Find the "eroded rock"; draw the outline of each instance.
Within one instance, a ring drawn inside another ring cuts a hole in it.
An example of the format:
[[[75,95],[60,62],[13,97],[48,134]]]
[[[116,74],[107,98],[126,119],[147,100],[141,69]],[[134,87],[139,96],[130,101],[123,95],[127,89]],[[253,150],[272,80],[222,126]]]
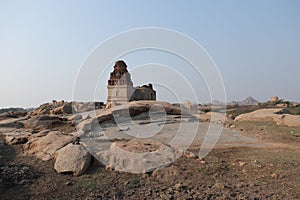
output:
[[[282,109],[274,108],[276,109],[271,108],[269,109],[262,109],[256,110],[252,112],[243,114],[240,115],[235,118],[235,121],[258,121],[273,120],[274,114],[275,116],[277,112],[278,113],[282,111]]]
[[[30,132],[9,132],[4,134],[5,140],[6,143],[12,145],[21,144],[25,144],[28,140],[28,139],[31,134]]]
[[[84,146],[80,145],[68,144],[68,145],[62,148],[56,152],[56,160],[54,166],[54,168],[58,173],[71,172],[76,176],[78,176],[84,173],[89,166],[91,161],[91,156]]]
[[[187,111],[183,111],[179,108],[181,107],[176,107],[169,103],[160,101],[133,101],[129,103],[124,105],[116,106],[101,112],[90,118],[79,123],[76,130],[85,132],[90,131],[96,126],[100,123],[101,123],[112,120],[119,121],[131,119],[129,118],[144,113],[149,112],[150,109],[153,112],[162,112],[162,108],[165,114],[170,115],[180,115],[182,114],[191,115],[191,113]]]
[[[70,103],[65,103],[61,106],[57,107],[50,111],[50,114],[54,115],[67,114],[72,114],[73,112],[72,104]]]
[[[298,115],[296,115],[284,114],[289,112],[284,108],[282,109],[262,109],[254,111],[250,113],[243,114],[236,117],[235,121],[260,121],[271,120],[277,124],[277,125],[281,125],[286,126],[296,127],[300,126],[300,116]]]
[[[29,138],[28,142],[24,145],[24,154],[27,155],[33,155],[45,161],[52,159],[57,151],[68,144],[74,142],[78,139],[76,137],[69,135],[65,135],[58,131],[52,131],[47,134],[47,135],[40,137],[29,137]]]
[[[22,121],[28,118],[10,118],[12,119],[7,119],[0,122],[0,128],[15,128],[17,129],[24,128],[24,123]]]
[[[24,122],[25,128],[30,129],[40,130],[49,129],[65,124],[66,124],[66,120],[65,120],[62,118],[57,116],[47,115],[41,115],[37,116],[33,116],[29,119],[25,121]]]
[[[133,139],[129,141],[116,141],[111,144],[110,150],[103,151],[95,153],[96,158],[105,164],[109,168],[116,169],[114,170],[135,173],[145,173],[150,172],[158,168],[166,166],[175,161],[176,157],[174,150],[170,147],[158,141],[147,139]]]

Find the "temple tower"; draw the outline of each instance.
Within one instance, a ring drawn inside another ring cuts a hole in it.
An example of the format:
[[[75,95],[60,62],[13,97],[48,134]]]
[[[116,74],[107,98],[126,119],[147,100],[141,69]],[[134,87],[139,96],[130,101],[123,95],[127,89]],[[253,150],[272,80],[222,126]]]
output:
[[[108,81],[108,85],[107,87],[108,89],[107,108],[109,108],[113,106],[122,104],[126,103],[130,101],[147,100],[156,100],[156,92],[153,88],[152,84],[134,87],[133,86],[133,82],[132,82],[130,73],[128,72],[126,63],[123,61],[117,61],[114,66],[114,70],[110,73],[110,77]]]
[[[132,95],[134,91],[133,82],[131,81],[131,77],[127,69],[127,64],[123,61],[117,61],[114,66],[114,70],[110,74],[110,79],[108,80],[108,84],[107,89],[108,87],[108,93],[107,104],[116,105],[125,103],[129,101],[131,96]]]

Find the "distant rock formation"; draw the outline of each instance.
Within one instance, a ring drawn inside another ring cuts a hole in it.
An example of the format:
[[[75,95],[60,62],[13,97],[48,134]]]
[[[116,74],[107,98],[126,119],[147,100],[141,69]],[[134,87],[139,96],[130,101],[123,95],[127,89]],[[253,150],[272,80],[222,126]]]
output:
[[[244,100],[240,102],[239,101],[239,105],[243,105],[247,106],[254,105],[258,105],[259,102],[252,97],[250,97],[252,96],[248,97]]]
[[[278,96],[274,96],[270,98],[269,101],[270,102],[275,104],[278,103],[279,99]]]
[[[245,100],[241,101],[233,101],[228,104],[229,105],[233,105],[246,106],[250,106],[257,105],[260,103],[252,97],[250,96],[251,97],[247,97]]]
[[[100,109],[104,107],[104,103],[102,102],[71,102],[59,101],[53,100],[52,103],[45,103],[41,105],[37,108],[29,112],[29,116],[48,115],[55,115],[68,114],[72,114],[90,111],[97,109]]]

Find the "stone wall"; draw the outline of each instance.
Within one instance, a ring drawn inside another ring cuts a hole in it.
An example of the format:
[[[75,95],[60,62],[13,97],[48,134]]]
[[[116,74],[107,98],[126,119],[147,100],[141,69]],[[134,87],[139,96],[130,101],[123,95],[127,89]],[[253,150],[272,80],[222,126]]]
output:
[[[134,92],[133,95],[132,95],[130,100],[132,101],[143,100],[156,100],[156,91],[154,90],[153,89],[151,84],[147,85],[141,86],[136,87]]]

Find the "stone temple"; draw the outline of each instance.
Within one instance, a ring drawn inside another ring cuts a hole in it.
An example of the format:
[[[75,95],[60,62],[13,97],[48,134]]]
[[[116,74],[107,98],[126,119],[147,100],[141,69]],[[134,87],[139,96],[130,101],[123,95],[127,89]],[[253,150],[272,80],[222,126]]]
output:
[[[110,77],[108,81],[108,87],[107,85],[108,90],[107,107],[110,107],[127,103],[130,101],[147,100],[156,100],[156,92],[153,88],[152,84],[134,87],[132,82],[130,73],[128,72],[126,63],[125,62],[120,60],[115,63],[113,72],[110,73]]]

